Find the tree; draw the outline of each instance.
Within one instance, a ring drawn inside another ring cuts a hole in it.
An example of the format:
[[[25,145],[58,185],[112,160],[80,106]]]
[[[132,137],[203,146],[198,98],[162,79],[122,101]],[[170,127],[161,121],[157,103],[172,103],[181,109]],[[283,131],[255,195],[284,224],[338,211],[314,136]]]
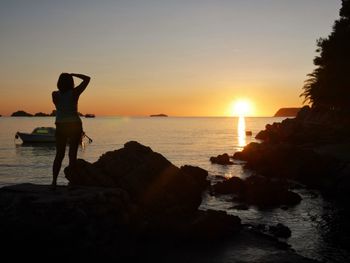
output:
[[[314,58],[314,64],[316,68],[312,73],[308,74],[309,78],[305,81],[304,92],[300,95],[305,98],[305,101],[309,101],[314,108],[321,108],[326,110],[330,110],[344,112],[350,112],[350,0],[342,0],[342,7],[340,10],[340,18],[335,21],[331,34],[326,38],[321,38],[317,40],[317,47],[316,52],[320,54]]]

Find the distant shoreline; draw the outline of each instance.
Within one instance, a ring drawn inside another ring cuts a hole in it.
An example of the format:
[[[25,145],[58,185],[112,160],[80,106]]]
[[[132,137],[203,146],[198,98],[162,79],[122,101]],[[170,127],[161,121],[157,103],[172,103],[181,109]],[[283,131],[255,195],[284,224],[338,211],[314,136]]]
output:
[[[237,116],[168,116],[165,118],[240,118]],[[150,115],[100,115],[97,117],[109,117],[114,118],[112,117],[131,118],[150,118]],[[33,116],[35,115],[29,116],[17,116],[5,115],[0,116],[3,118],[13,118],[23,117],[36,118],[45,117],[45,118],[52,117],[56,117],[54,116]],[[283,118],[292,117],[294,116],[246,116],[243,118]],[[84,115],[80,116],[83,117],[84,117]]]

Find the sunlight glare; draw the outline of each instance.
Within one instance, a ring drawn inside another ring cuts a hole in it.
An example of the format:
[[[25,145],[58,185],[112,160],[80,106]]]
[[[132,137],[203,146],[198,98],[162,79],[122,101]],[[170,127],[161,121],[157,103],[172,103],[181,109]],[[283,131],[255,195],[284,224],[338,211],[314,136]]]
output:
[[[243,117],[249,115],[247,114],[251,114],[251,103],[247,100],[240,99],[238,100],[237,100],[232,103],[232,107],[231,112],[232,110],[232,116]]]

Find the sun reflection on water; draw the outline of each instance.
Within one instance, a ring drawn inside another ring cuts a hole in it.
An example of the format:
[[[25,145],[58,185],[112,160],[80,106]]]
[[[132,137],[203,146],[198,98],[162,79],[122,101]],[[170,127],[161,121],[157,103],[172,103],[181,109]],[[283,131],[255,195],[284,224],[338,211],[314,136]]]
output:
[[[246,135],[245,131],[246,127],[245,120],[244,116],[240,116],[238,119],[237,131],[238,137],[238,146],[242,148],[246,145]]]

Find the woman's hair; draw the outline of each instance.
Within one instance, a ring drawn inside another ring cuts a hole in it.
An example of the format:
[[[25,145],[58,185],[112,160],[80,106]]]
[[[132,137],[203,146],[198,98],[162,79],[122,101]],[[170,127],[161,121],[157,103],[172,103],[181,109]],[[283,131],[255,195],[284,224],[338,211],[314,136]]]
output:
[[[68,73],[62,73],[59,77],[57,84],[58,90],[62,92],[65,92],[74,88],[74,81],[72,76]]]

